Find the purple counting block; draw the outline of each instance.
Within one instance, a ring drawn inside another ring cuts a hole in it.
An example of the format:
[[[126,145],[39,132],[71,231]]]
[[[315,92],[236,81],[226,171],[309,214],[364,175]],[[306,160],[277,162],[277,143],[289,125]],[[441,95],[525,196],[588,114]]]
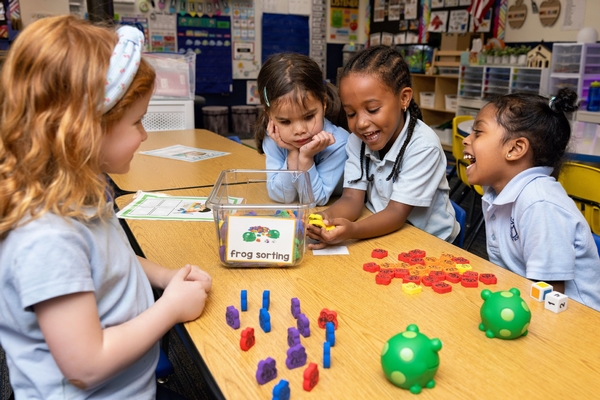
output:
[[[300,333],[305,338],[310,336],[310,323],[308,319],[305,315],[306,314],[300,313],[297,319],[297,326]]]
[[[264,360],[259,361],[257,370],[256,375],[257,382],[262,385],[276,378],[277,374],[276,362],[273,358],[269,357]]]
[[[293,316],[293,317],[297,319],[301,312],[300,306],[300,302],[298,298],[292,298],[291,301],[291,312]]]
[[[300,344],[292,347],[287,350],[286,366],[290,369],[298,368],[305,365],[307,360],[307,356],[305,348]]]
[[[228,325],[234,329],[236,329],[240,328],[239,311],[233,306],[228,306],[226,312],[226,321]]]
[[[293,327],[289,327],[291,328],[288,328],[288,337],[287,335],[288,346],[291,347],[295,346],[300,344],[300,334],[297,328]]]

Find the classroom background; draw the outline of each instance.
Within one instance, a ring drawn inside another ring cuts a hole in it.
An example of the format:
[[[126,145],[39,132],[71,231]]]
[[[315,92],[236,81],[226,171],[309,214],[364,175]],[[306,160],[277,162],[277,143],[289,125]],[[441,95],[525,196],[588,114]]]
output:
[[[254,107],[260,103],[255,80],[262,63],[271,54],[282,51],[293,51],[309,55],[322,67],[326,79],[336,84],[338,70],[351,55],[366,45],[380,43],[396,46],[405,56],[411,68],[415,98],[423,110],[425,122],[436,128],[447,151],[451,148],[450,122],[455,115],[474,115],[488,96],[510,90],[511,85],[518,85],[515,75],[515,67],[533,66],[536,54],[548,59],[547,65],[534,64],[539,70],[529,71],[537,82],[522,88],[549,95],[565,84],[574,87],[583,100],[587,99],[589,84],[600,76],[600,69],[587,76],[574,76],[567,79],[553,79],[550,75],[564,73],[551,65],[554,44],[563,53],[570,43],[576,43],[581,31],[600,32],[600,2],[586,0],[547,0],[542,2],[517,0],[247,0],[228,1],[208,0],[118,0],[113,1],[75,0],[1,0],[0,5],[0,48],[7,49],[19,30],[34,20],[45,16],[71,13],[88,18],[88,8],[110,10],[119,23],[134,24],[143,29],[147,38],[147,51],[155,53],[195,53],[191,95],[184,94],[191,105],[193,127],[209,129],[223,135],[240,137],[247,144],[252,145],[250,126],[259,110]],[[462,86],[465,76],[485,76],[489,72],[497,72],[506,80],[505,87],[488,91],[479,88],[481,82],[475,82],[475,94]],[[435,48],[444,52],[482,50],[465,56],[433,54]],[[528,51],[532,59],[523,63],[516,58]],[[597,121],[592,117],[593,127],[578,126],[579,131],[595,129]],[[587,39],[597,43],[597,36],[593,35]],[[498,66],[493,71],[482,66]],[[589,69],[576,74],[590,74]],[[584,64],[585,53],[578,62]]]

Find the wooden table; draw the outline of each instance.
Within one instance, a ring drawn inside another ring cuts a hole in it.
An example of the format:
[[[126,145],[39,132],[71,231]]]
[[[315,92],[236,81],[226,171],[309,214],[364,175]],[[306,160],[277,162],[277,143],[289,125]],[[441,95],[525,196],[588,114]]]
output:
[[[110,176],[121,191],[135,192],[139,190],[148,191],[154,191],[195,187],[208,187],[213,186],[221,170],[242,168],[251,169],[265,169],[265,158],[255,150],[207,130],[196,129],[189,130],[148,132],[148,139],[140,145],[139,151],[144,151],[158,149],[178,144],[203,149],[227,152],[231,154],[196,162],[188,162],[147,155],[136,153],[131,163],[130,171],[124,175],[111,174]]]
[[[380,362],[381,349],[387,340],[414,323],[430,338],[438,337],[443,342],[435,388],[422,390],[419,399],[490,399],[561,398],[584,399],[597,398],[596,384],[600,375],[599,313],[574,301],[569,301],[568,310],[559,314],[544,309],[544,305],[528,297],[531,282],[409,225],[387,236],[347,244],[351,255],[315,256],[307,249],[302,264],[293,268],[265,268],[231,269],[220,265],[214,224],[203,222],[127,221],[146,257],[172,269],[193,262],[213,275],[214,286],[200,319],[184,324],[198,355],[199,364],[208,368],[222,395],[228,399],[270,399],[273,387],[281,378],[289,381],[293,398],[334,399],[387,399],[412,396],[409,392],[392,385],[384,376]],[[395,280],[388,286],[376,285],[375,275],[362,270],[362,264],[373,260],[370,253],[375,247],[389,250],[388,262],[396,262],[398,253],[417,248],[426,250],[428,255],[439,257],[444,251],[470,259],[474,271],[495,273],[499,284],[469,289],[454,283],[452,293],[438,294],[425,286],[421,294],[409,295],[402,291],[400,282]],[[506,290],[517,287],[533,314],[528,336],[514,340],[489,339],[479,330],[482,289]],[[309,394],[302,389],[302,374],[305,367],[289,370],[285,365],[287,347],[287,328],[296,325],[290,311],[290,300],[296,296],[311,325],[311,336],[300,340],[307,350],[308,361],[319,364],[320,382]],[[331,369],[322,368],[322,348],[326,333],[317,326],[317,317],[323,308],[337,311],[339,324],[335,347],[331,348]],[[279,376],[263,386],[257,383],[255,377],[258,361],[272,356],[277,362]],[[248,312],[240,312],[241,329],[234,330],[225,323],[226,306],[234,305],[240,311],[240,292],[245,288],[248,292]],[[264,333],[259,327],[259,315],[264,290],[270,290],[271,333]],[[249,326],[255,329],[256,345],[245,353],[239,346],[241,330]],[[209,192],[207,188],[173,192],[178,195],[206,196]],[[128,195],[116,201],[121,206],[129,202]]]

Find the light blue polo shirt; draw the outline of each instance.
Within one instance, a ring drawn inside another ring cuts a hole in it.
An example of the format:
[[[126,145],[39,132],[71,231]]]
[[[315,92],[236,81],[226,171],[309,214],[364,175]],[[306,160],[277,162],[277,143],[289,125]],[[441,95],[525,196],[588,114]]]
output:
[[[392,170],[396,158],[407,136],[409,113],[407,113],[406,123],[391,148],[381,160],[378,151],[372,151],[366,146],[365,155],[371,159],[368,174],[374,176],[374,182],[367,182],[367,174],[363,173],[362,179],[354,183],[349,183],[361,176],[360,150],[362,143],[361,139],[354,134],[350,135],[346,146],[347,158],[344,174],[344,188],[349,188],[366,191],[367,195],[366,207],[374,214],[386,208],[390,200],[409,205],[415,206],[407,218],[408,222],[418,228],[449,242],[453,241],[461,230],[455,218],[455,213],[449,198],[449,187],[446,176],[446,158],[438,136],[429,126],[418,120],[415,126],[413,135],[405,151],[400,167],[400,172],[396,180],[386,180]]]
[[[593,239],[590,228],[582,214],[560,184],[550,175],[553,169],[549,167],[535,167],[526,170],[514,177],[498,195],[492,187],[486,187],[482,202],[482,207],[486,224],[487,250],[490,261],[529,279],[547,281],[565,281],[565,294],[570,298],[600,311],[600,261],[597,248]]]

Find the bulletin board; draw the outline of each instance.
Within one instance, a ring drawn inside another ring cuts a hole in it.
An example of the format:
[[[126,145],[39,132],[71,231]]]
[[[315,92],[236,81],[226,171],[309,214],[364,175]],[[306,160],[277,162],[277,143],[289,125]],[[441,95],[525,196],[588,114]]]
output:
[[[201,17],[182,16],[178,15],[177,31],[179,52],[184,53],[189,49],[193,50],[196,54],[196,94],[213,93],[230,93],[232,84],[231,21],[229,16],[209,17],[205,15]]]
[[[309,17],[301,15],[263,13],[262,22],[262,61],[263,63],[273,54],[281,52],[295,52],[309,56],[310,45],[309,40],[310,36],[309,27]]]
[[[496,16],[499,11],[493,7],[495,0],[491,1],[489,10],[485,12],[480,21],[476,21],[470,13],[469,8],[473,2],[480,2],[480,0],[370,0],[370,4],[373,9],[370,22],[371,30],[370,41],[383,44],[428,43],[439,41],[439,34],[446,33],[465,33],[470,32],[483,33],[490,37],[494,33],[503,33],[503,24],[499,25]]]

